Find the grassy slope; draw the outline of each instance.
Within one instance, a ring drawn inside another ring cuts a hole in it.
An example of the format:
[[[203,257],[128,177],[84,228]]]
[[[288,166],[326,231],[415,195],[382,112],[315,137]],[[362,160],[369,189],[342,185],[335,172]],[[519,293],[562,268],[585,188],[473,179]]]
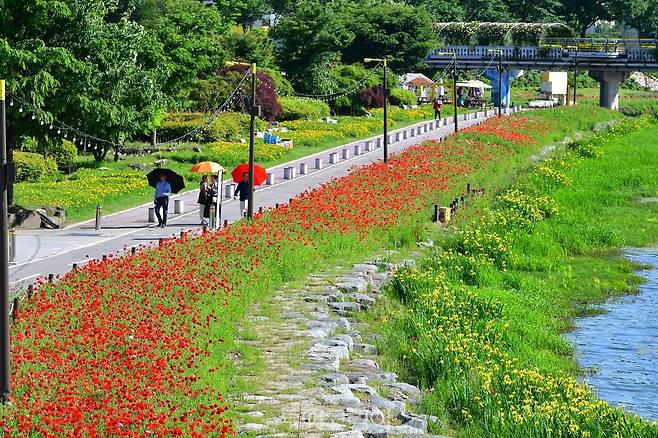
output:
[[[605,156],[600,159],[568,159],[567,164],[573,167],[563,172],[573,180],[573,184],[553,189],[529,178],[521,177],[526,187],[533,192],[550,195],[557,203],[560,213],[557,217],[538,223],[531,233],[519,232],[514,235],[511,251],[514,262],[506,272],[484,267],[478,273],[478,284],[470,288],[480,297],[497,299],[503,304],[505,321],[510,324],[507,347],[509,353],[519,361],[520,367],[536,368],[549,375],[576,375],[579,370],[573,358],[572,346],[560,335],[570,328],[572,317],[591,313],[591,303],[601,302],[612,295],[628,293],[634,290],[639,279],[633,274],[635,265],[617,257],[619,247],[644,246],[658,242],[658,203],[637,203],[637,198],[657,196],[658,190],[658,176],[655,171],[655,164],[658,160],[655,125],[615,139],[604,146]],[[454,414],[448,416],[446,403],[454,389],[449,382],[436,382],[437,391],[428,400],[428,409],[454,421]],[[457,426],[462,436],[489,436],[487,421],[477,417],[474,424],[467,426],[463,422]],[[392,316],[402,311],[399,304],[391,302],[372,319],[378,320],[384,315]],[[491,198],[482,198],[471,204],[470,212],[491,208]],[[389,351],[389,363],[401,365],[394,345]],[[458,228],[464,227],[471,218],[466,214],[453,224]],[[449,244],[452,237],[442,234],[435,237]]]
[[[497,188],[510,183],[516,171],[526,168],[532,154],[536,153],[544,146],[562,139],[575,131],[588,131],[597,123],[608,121],[619,116],[614,113],[597,108],[591,108],[588,113],[578,113],[572,108],[561,108],[536,112],[536,116],[545,121],[549,128],[539,139],[540,146],[522,149],[519,154],[512,156],[496,165],[489,165],[470,175],[464,175],[451,183],[449,189],[436,201],[441,204],[447,204],[449,200],[460,194],[469,182],[475,187],[486,187],[488,191],[493,191]],[[223,381],[222,390],[231,399],[241,392],[257,389],[260,368],[263,364],[259,357],[260,352],[253,350],[243,343],[232,345],[235,356],[239,357],[242,363],[241,367],[227,369],[226,377],[217,380],[217,384]],[[344,265],[361,260],[379,249],[371,247],[359,247],[359,251],[352,252],[348,258],[342,257],[315,261],[314,269],[321,269],[339,262]],[[260,301],[267,295],[266,287],[259,294],[258,304],[261,314],[272,318],[277,317],[261,307]],[[239,338],[249,340],[249,328],[247,323],[241,330]],[[229,339],[234,338],[236,333],[222,333],[217,335]],[[404,252],[410,248],[395,248]],[[230,386],[224,386],[228,380]],[[247,309],[246,314],[253,313]]]

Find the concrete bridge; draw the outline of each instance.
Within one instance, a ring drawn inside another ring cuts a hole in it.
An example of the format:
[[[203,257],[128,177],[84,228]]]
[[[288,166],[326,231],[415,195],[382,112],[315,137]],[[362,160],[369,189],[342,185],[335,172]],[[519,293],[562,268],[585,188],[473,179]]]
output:
[[[586,70],[592,78],[600,83],[600,106],[617,110],[619,85],[635,71],[658,72],[658,40],[598,39],[547,39],[539,46],[512,47],[508,46],[473,46],[459,45],[437,48],[428,55],[425,62],[430,68],[443,69],[453,65],[453,55],[460,69],[496,69],[501,61],[505,70],[536,70],[545,71]]]

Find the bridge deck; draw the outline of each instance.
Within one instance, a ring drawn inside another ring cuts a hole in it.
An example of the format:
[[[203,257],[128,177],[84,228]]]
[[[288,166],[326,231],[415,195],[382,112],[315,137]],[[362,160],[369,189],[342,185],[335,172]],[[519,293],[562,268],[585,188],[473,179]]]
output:
[[[428,66],[436,68],[444,68],[450,66],[453,61],[452,53],[456,57],[458,66],[462,68],[496,68],[500,55],[504,67],[509,68],[531,70],[572,70],[577,66],[579,70],[605,71],[658,71],[658,49],[646,46],[626,47],[609,47],[607,51],[599,48],[554,47],[550,46],[538,47],[474,46],[449,46],[435,50],[429,54],[425,61]]]

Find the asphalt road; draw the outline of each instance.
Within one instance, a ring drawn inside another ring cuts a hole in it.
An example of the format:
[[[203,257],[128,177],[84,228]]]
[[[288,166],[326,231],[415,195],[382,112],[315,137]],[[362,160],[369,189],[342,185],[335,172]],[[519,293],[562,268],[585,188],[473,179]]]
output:
[[[102,219],[102,229],[94,230],[94,221],[79,223],[60,230],[17,231],[16,240],[16,264],[10,266],[10,282],[13,289],[18,289],[42,276],[67,272],[76,264],[81,267],[89,260],[113,253],[120,253],[133,246],[158,244],[159,238],[177,236],[183,231],[201,231],[196,190],[170,199],[168,227],[161,229],[148,222],[148,208],[152,204],[147,204],[107,216]],[[255,191],[254,198],[255,212],[260,207],[274,207],[276,203],[285,203],[298,194],[327,182],[334,178],[346,175],[355,166],[362,166],[383,159],[383,149],[377,146],[382,141],[382,135],[338,147],[312,156],[305,157],[267,170],[274,175],[274,185],[262,185]],[[389,154],[399,152],[410,146],[428,139],[442,139],[453,131],[452,117],[439,122],[437,127],[430,121],[419,123],[406,128],[390,132]],[[226,219],[230,223],[240,219],[239,205],[237,201],[226,199],[223,204],[222,220]],[[485,121],[485,113],[469,114],[469,120],[464,120],[464,114],[459,117],[460,128]],[[184,210],[183,214],[173,214],[175,199],[183,200]],[[295,168],[296,176],[291,179],[284,179],[285,168]],[[316,157],[323,161],[323,169],[315,169]],[[307,174],[300,175],[301,163],[306,163]],[[331,164],[330,154],[335,154],[336,164]],[[360,155],[355,155],[355,147],[360,148]],[[342,157],[345,150],[349,156],[346,160]]]

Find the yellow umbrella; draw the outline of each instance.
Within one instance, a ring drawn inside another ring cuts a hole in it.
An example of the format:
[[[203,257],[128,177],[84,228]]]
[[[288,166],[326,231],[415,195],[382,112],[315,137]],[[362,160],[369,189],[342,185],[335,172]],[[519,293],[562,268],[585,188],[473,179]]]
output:
[[[191,172],[196,173],[202,173],[207,174],[211,173],[214,174],[218,174],[224,170],[222,166],[215,162],[204,161],[206,162],[201,162],[194,165],[190,170]]]
[[[216,162],[205,161],[195,164],[190,170],[191,172],[196,173],[209,174],[209,173],[218,175],[219,182],[220,186],[218,189],[217,197],[216,220],[215,227],[219,228],[221,221],[222,200],[223,198],[222,194],[223,190],[223,180],[224,168]]]

